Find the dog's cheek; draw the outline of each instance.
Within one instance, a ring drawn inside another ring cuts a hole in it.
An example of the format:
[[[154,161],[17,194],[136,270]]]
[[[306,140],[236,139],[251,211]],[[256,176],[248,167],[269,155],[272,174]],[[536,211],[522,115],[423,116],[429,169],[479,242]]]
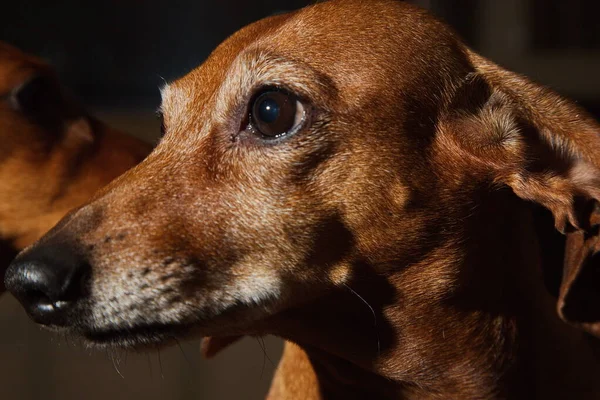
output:
[[[313,283],[322,281],[316,255],[311,251],[314,234],[313,226],[307,225],[309,218],[303,218],[301,214],[297,215],[287,207],[271,203],[260,205],[268,218],[252,215],[238,216],[238,223],[225,232],[226,238],[221,243],[233,243],[233,252],[231,258],[223,262],[216,270],[225,271],[231,279],[225,281],[219,289],[227,297],[232,294],[237,302],[253,307],[286,302],[292,288],[299,282]]]

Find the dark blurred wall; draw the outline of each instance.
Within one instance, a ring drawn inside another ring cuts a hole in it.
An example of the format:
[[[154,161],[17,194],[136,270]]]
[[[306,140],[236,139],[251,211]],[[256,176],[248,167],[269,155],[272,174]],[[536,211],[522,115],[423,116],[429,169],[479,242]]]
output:
[[[597,18],[600,13],[600,1],[596,0],[416,0],[412,1],[425,6],[452,25],[468,44],[483,55],[507,68],[526,75],[536,81],[552,88],[561,94],[574,100],[600,119],[600,78],[597,72],[600,68],[600,25]]]
[[[284,1],[266,0],[258,1],[228,0],[224,1],[144,0],[66,1],[22,0],[3,3],[0,15],[0,39],[47,59],[57,67],[63,80],[89,103],[100,106],[145,106],[159,103],[158,87],[166,80],[177,78],[202,62],[214,47],[232,33],[248,23],[274,13],[294,9],[310,3],[305,0],[288,0]]]
[[[88,103],[100,107],[156,107],[160,101],[157,88],[166,80],[177,78],[202,62],[216,45],[233,32],[250,22],[274,13],[293,9],[312,3],[317,0],[202,1],[176,0],[168,1],[146,0],[67,1],[22,0],[3,2],[0,17],[0,39],[45,58],[57,67],[63,80]],[[598,109],[600,85],[595,77],[588,73],[599,67],[600,25],[596,22],[600,4],[597,0],[411,0],[428,8],[451,24],[471,46],[496,61],[553,87],[561,93],[580,101],[593,110]],[[593,91],[583,79],[582,75],[593,80]]]

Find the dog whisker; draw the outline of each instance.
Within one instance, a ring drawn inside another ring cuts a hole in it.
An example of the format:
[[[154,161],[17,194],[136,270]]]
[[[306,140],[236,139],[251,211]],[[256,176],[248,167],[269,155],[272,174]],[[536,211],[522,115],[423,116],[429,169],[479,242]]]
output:
[[[152,364],[150,356],[150,353],[146,353],[147,360],[150,373],[150,379],[152,380],[154,379],[153,370]]]
[[[175,342],[180,350],[183,357],[190,367],[193,367],[193,363],[191,361],[187,356],[187,355],[182,347],[180,342],[176,337],[172,337],[172,338]]]
[[[256,337],[255,338],[255,339],[257,342],[263,353],[263,360],[261,368],[261,372],[260,375],[259,380],[263,380],[262,379],[264,372],[266,360],[266,351],[264,347],[264,342],[261,344],[260,338]]]
[[[114,352],[107,350],[108,355],[112,362],[113,366],[113,367],[119,376],[124,379],[124,377],[122,373],[120,372],[118,364],[117,358]]]
[[[379,357],[381,352],[380,345],[380,340],[377,319],[376,314],[372,306],[361,296],[349,286],[347,284],[343,283],[343,284],[347,289],[361,300],[370,310],[373,316],[375,332],[377,337],[377,354]]]
[[[68,334],[65,333],[64,335],[64,339],[67,347],[70,348],[71,348],[71,343],[70,343]]]
[[[163,369],[161,356],[160,352],[160,348],[157,348],[157,356],[159,364],[161,379],[165,380],[164,379],[164,374]]]
[[[260,340],[262,343],[262,347],[264,351],[264,355],[274,369],[276,367],[275,364],[270,357],[266,349],[266,344],[263,337],[261,335]]]

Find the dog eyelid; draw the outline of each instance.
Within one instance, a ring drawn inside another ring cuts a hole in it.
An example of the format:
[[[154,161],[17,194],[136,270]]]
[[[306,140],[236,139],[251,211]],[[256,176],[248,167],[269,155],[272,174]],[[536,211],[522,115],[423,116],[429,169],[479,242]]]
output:
[[[166,130],[163,112],[160,109],[156,111],[156,116],[157,118],[160,122],[160,138],[164,137]]]

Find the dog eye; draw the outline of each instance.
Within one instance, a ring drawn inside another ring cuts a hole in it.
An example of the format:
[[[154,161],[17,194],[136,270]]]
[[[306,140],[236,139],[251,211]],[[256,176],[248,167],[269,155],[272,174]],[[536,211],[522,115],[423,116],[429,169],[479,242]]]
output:
[[[163,113],[161,111],[157,111],[156,114],[156,116],[157,118],[160,123],[160,138],[164,137],[166,131]]]
[[[298,130],[304,121],[305,117],[304,105],[293,95],[284,91],[278,90],[268,90],[258,95],[253,102],[250,113],[250,120],[253,127],[256,130],[266,138],[277,138],[290,133],[293,133]]]

